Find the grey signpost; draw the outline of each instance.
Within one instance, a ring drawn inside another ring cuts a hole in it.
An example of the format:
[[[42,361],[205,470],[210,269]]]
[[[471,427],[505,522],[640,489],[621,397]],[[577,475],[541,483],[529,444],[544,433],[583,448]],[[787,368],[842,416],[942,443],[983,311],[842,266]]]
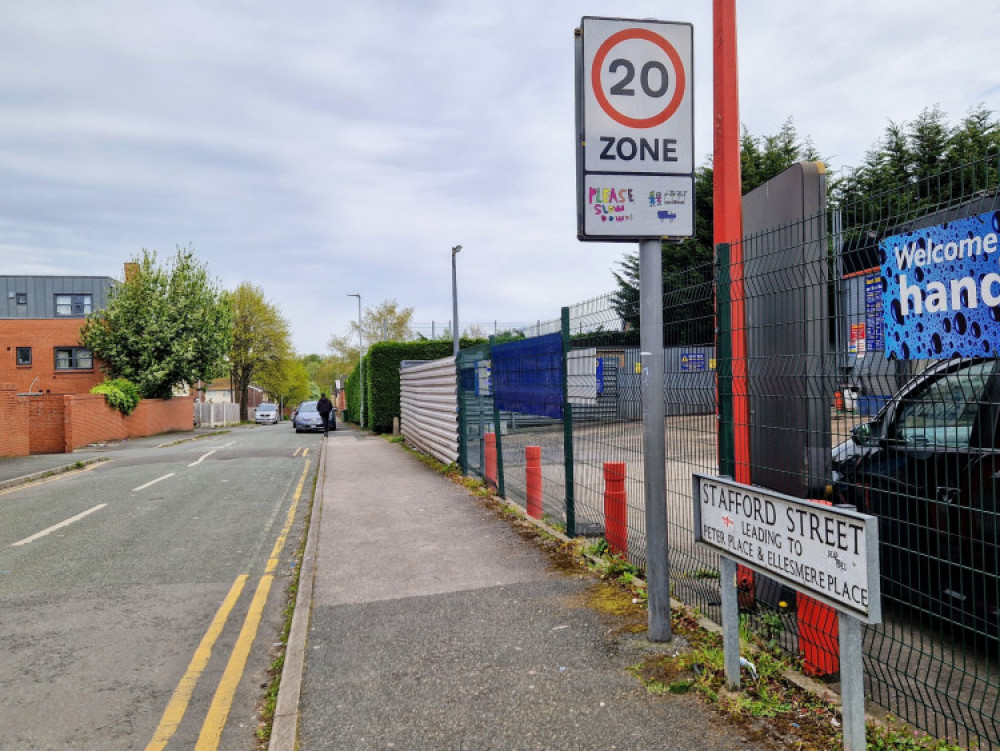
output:
[[[835,609],[839,613],[840,667],[844,747],[849,751],[863,751],[866,747],[865,731],[861,624],[881,622],[877,518],[849,509],[822,505],[762,488],[735,483],[728,479],[694,474],[693,497],[695,540],[722,555],[721,578],[726,679],[732,689],[740,686],[737,594],[735,581],[737,561]]]
[[[671,640],[667,538],[663,387],[664,365],[662,314],[662,241],[694,235],[693,32],[691,24],[644,20],[584,17],[576,34],[577,182],[578,238],[582,241],[638,242],[640,274],[640,338],[642,373],[642,399],[649,636],[654,642]]]

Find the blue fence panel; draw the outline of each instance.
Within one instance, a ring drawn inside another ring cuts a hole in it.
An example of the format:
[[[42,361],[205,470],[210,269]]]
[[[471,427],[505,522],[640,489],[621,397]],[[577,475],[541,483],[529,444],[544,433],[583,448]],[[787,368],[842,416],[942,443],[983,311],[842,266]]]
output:
[[[533,338],[503,343],[491,347],[492,375],[496,409],[559,419],[563,418],[563,388],[564,372],[562,335],[557,333]]]

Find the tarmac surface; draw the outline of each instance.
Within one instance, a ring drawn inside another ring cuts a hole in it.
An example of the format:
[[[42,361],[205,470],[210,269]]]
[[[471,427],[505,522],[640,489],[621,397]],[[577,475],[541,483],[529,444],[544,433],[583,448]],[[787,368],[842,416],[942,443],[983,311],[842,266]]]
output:
[[[341,424],[324,443],[316,495],[270,744],[271,751],[317,751],[327,749],[541,750],[570,748],[584,750],[659,749],[733,751],[769,748],[742,736],[741,730],[690,695],[652,696],[627,669],[653,650],[671,649],[670,645],[652,645],[637,636],[615,635],[601,615],[585,605],[591,578],[556,568],[537,545],[520,537],[510,524],[460,486],[427,467],[401,447]],[[178,438],[160,436],[59,454],[0,459],[0,488],[79,467],[125,448],[152,447]]]
[[[326,440],[271,743],[273,751],[336,749],[699,749],[729,751],[767,747],[741,737],[740,731],[691,695],[652,696],[626,669],[659,646],[638,638],[615,636],[602,616],[585,605],[591,578],[555,568],[538,546],[521,538],[496,512],[398,446],[345,426]]]

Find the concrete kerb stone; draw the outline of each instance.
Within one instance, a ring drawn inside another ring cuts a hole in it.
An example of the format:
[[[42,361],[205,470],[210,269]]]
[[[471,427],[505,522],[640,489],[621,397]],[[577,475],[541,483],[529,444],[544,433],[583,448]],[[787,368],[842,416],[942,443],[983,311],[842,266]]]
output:
[[[81,470],[90,465],[108,460],[107,456],[77,461],[67,465],[63,465],[43,470],[23,476],[0,481],[0,490],[4,490],[19,486],[28,484],[59,475],[78,470]]]
[[[313,500],[308,535],[299,573],[299,581],[294,610],[285,652],[285,656],[272,724],[269,751],[294,751],[297,747],[297,737],[301,689],[316,567],[316,549],[318,544],[323,502],[323,490],[325,482],[328,443],[324,441],[317,473],[316,494]]]

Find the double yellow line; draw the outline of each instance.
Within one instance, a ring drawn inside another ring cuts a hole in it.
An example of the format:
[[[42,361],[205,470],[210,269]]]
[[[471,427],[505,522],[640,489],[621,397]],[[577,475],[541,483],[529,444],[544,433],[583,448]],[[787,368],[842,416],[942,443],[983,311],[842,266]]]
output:
[[[258,629],[281,555],[295,517],[311,461],[307,459],[283,527],[278,536],[258,585],[234,648],[215,693],[195,747],[196,751],[213,751],[217,748]],[[174,736],[187,710],[197,682],[207,666],[214,646],[222,632],[249,578],[247,573],[237,577],[198,646],[184,675],[172,695],[146,751],[162,751]]]

